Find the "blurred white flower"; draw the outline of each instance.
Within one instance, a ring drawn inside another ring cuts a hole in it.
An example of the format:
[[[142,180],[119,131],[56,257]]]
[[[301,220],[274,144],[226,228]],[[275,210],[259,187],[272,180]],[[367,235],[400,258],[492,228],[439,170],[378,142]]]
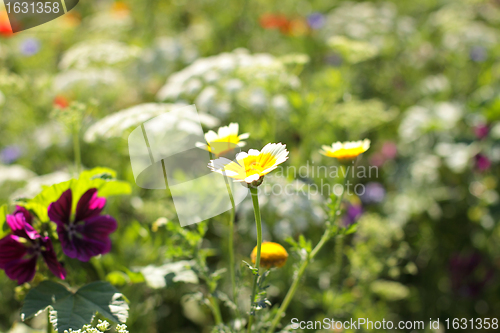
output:
[[[441,74],[439,75],[435,75],[429,76],[424,79],[421,84],[421,91],[425,94],[434,94],[442,92],[448,90],[450,87],[450,83],[446,76],[445,76]]]
[[[6,181],[23,181],[33,177],[37,175],[30,170],[20,165],[15,164],[13,165],[4,165],[0,164],[0,185]]]
[[[495,139],[500,139],[500,122],[498,122],[494,124],[491,129],[490,132],[491,137]]]
[[[64,53],[58,67],[62,70],[66,70],[72,68],[80,70],[101,65],[108,66],[124,63],[139,56],[140,52],[139,48],[135,46],[131,46],[124,43],[112,40],[89,40],[74,45]]]
[[[428,106],[424,106],[418,105],[410,107],[405,113],[405,115],[399,127],[399,135],[402,140],[406,142],[411,142],[421,137],[422,134],[430,130],[434,131],[447,130],[454,128],[459,120],[462,119],[463,113],[461,106],[455,103],[445,102],[439,102],[441,103],[432,104]]]
[[[50,186],[54,184],[63,182],[71,179],[70,173],[63,171],[57,171],[52,173],[40,176],[34,176],[30,178],[26,178],[26,185],[22,188],[16,191],[11,195],[10,200],[15,200],[21,198],[33,198],[42,190],[44,186]]]
[[[440,156],[444,158],[445,163],[449,169],[456,173],[463,172],[467,166],[473,154],[471,147],[466,144],[462,143],[453,143],[439,142],[435,148],[436,153]]]
[[[276,110],[278,114],[284,115],[285,114],[289,111],[290,107],[288,100],[285,95],[277,95],[272,98],[271,103],[272,107]]]
[[[331,11],[326,17],[324,27],[319,30],[326,41],[334,36],[344,36],[353,40],[363,41],[376,50],[380,50],[386,46],[391,44],[390,39],[394,35],[402,38],[410,35],[416,32],[412,17],[398,17],[396,7],[394,3],[386,2],[378,3],[345,1]]]
[[[106,85],[111,86],[123,81],[120,72],[109,68],[103,69],[70,70],[59,73],[54,77],[53,86],[55,92],[70,89],[77,85],[84,85],[88,87],[93,87],[99,85]]]
[[[199,110],[211,113],[224,118],[234,107],[240,104],[253,110],[260,111],[270,106],[271,101],[269,97],[278,94],[287,89],[297,89],[300,85],[300,81],[297,76],[290,73],[284,63],[302,63],[307,59],[298,56],[277,58],[269,54],[250,54],[246,49],[237,49],[230,53],[223,53],[210,57],[198,59],[184,69],[171,75],[164,86],[156,93],[159,101],[173,101],[186,100],[190,102],[194,102]]]
[[[130,128],[135,127],[152,118],[167,112],[185,107],[185,104],[179,104],[146,103],[134,106],[117,112],[103,118],[92,125],[89,128],[84,135],[84,140],[87,142],[93,142],[99,138],[106,139],[117,137],[121,137],[126,134],[125,131]],[[210,127],[218,125],[218,120],[215,118],[206,114],[198,112],[200,124]],[[198,119],[185,119],[192,121],[198,121]],[[178,116],[183,117],[182,113]],[[188,117],[189,117],[189,114],[184,114]]]

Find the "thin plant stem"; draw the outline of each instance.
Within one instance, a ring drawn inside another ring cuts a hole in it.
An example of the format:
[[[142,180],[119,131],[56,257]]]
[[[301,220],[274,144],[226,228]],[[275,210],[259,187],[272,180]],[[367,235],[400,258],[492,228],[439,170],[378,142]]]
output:
[[[256,223],[257,237],[257,245],[256,266],[257,272],[255,275],[251,295],[250,312],[249,316],[247,332],[250,333],[252,329],[252,324],[254,317],[254,306],[258,280],[259,276],[260,263],[261,255],[262,233],[261,218],[259,205],[258,200],[258,192],[257,188],[252,187],[250,190],[252,197],[253,206]]]
[[[343,249],[344,239],[343,235],[338,235],[335,240],[335,273],[337,274],[336,278],[336,282],[340,282],[341,280],[341,275],[342,263],[343,255],[342,251]]]
[[[230,211],[229,228],[229,242],[228,246],[229,250],[230,274],[232,289],[233,303],[237,304],[237,295],[236,280],[235,268],[234,245],[234,231],[235,209],[235,204],[233,195],[229,181],[225,174],[224,177],[229,195],[232,207]],[[238,307],[236,307],[237,316],[239,317]]]
[[[216,325],[222,324],[222,318],[219,305],[217,301],[213,295],[209,295],[208,298],[210,302],[212,311]]]
[[[50,311],[49,309],[45,310],[47,311],[47,326],[46,331],[47,333],[51,333],[53,332],[52,327],[52,325],[50,321]]]
[[[338,199],[334,208],[333,215],[330,226],[326,229],[320,240],[311,252],[304,260],[301,264],[297,273],[295,276],[291,286],[286,295],[284,300],[278,310],[272,321],[271,325],[267,331],[267,333],[273,333],[276,327],[279,323],[296,292],[299,285],[301,279],[307,267],[317,254],[332,236],[332,227],[334,226],[337,219],[340,214],[340,207],[343,197],[345,190],[345,186],[348,176],[344,177],[343,190]]]
[[[75,171],[76,175],[79,175],[81,168],[81,154],[79,136],[79,126],[75,125],[72,132],[73,140],[74,160],[75,167]]]

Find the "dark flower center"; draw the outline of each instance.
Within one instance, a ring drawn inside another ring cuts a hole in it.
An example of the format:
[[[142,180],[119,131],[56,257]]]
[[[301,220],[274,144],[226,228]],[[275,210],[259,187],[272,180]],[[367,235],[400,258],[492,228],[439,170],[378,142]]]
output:
[[[40,243],[41,242],[37,242],[39,241],[35,242],[31,248],[31,253],[32,251],[33,255],[38,256],[40,255],[42,251],[42,247]]]
[[[72,237],[76,235],[77,233],[77,228],[76,224],[73,224],[73,223],[68,226],[67,225],[67,230],[70,237]]]

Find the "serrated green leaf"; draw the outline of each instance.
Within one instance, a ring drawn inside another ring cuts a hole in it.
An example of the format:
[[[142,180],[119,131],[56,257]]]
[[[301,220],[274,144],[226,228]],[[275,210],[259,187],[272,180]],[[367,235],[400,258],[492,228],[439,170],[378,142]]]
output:
[[[21,318],[24,320],[36,315],[49,307],[51,322],[57,331],[62,331],[71,329],[76,330],[91,322],[96,312],[110,320],[116,322],[124,323],[128,317],[128,306],[122,294],[107,282],[100,281],[91,283],[82,287],[74,293],[61,284],[50,281],[44,281],[36,287],[30,290],[25,299],[23,307],[21,311]]]

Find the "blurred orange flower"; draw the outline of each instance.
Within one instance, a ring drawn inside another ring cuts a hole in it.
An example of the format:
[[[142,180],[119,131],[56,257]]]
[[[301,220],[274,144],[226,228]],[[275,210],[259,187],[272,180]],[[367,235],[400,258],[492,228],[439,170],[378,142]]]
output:
[[[0,14],[0,35],[4,37],[10,37],[13,35],[13,31],[6,11],[1,11]]]

